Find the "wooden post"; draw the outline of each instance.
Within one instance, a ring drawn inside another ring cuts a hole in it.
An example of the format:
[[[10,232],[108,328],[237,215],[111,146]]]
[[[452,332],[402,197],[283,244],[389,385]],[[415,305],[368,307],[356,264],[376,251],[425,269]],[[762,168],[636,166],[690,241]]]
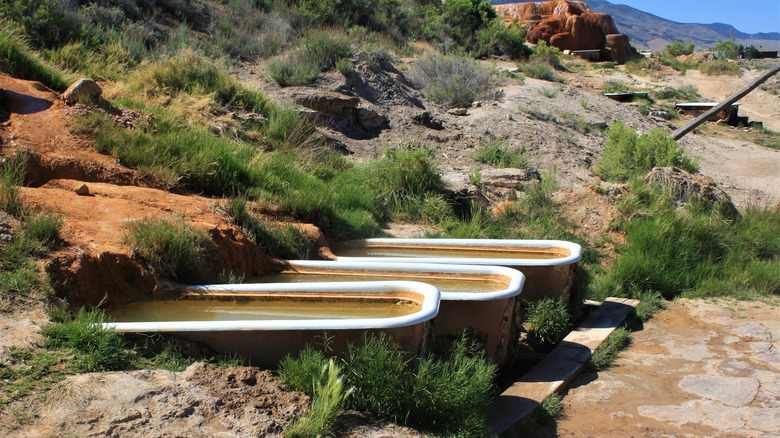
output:
[[[731,105],[746,95],[774,75],[780,71],[780,63],[779,63],[749,84],[736,92],[706,112],[700,115],[692,121],[672,133],[673,140],[678,140],[727,106]]]

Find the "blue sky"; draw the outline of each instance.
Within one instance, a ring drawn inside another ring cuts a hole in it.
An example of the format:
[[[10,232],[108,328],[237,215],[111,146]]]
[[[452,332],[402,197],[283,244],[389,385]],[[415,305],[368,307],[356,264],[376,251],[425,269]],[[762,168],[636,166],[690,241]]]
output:
[[[614,4],[624,4],[648,13],[673,21],[687,23],[701,23],[706,24],[718,22],[730,24],[740,31],[748,33],[769,32],[780,32],[780,0],[705,0],[701,1],[687,0],[607,0]]]

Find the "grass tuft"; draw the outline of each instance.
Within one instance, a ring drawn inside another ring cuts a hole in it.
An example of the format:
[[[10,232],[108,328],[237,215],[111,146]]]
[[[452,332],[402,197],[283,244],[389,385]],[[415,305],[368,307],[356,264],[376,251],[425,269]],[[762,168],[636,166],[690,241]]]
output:
[[[41,82],[45,85],[57,91],[65,91],[69,85],[69,80],[63,73],[47,65],[29,46],[27,42],[7,21],[0,19],[0,64],[7,73],[17,78]]]
[[[121,334],[109,329],[102,328],[100,324],[106,322],[106,315],[101,311],[96,309],[88,310],[82,307],[77,313],[64,321],[56,323],[43,329],[43,333],[46,337],[44,347],[62,349],[75,353],[76,369],[82,372],[123,370],[129,366],[132,358],[126,342]]]
[[[230,218],[235,223],[267,254],[280,259],[289,259],[308,260],[315,256],[313,245],[309,236],[298,228],[290,224],[279,226],[253,215],[247,211],[245,199],[235,198],[226,205],[226,211]]]
[[[632,343],[632,338],[628,330],[622,327],[613,330],[613,333],[600,345],[589,359],[586,367],[591,371],[598,371],[608,368],[617,358],[621,350],[626,348]]]
[[[22,216],[25,211],[24,205],[20,193],[20,187],[23,182],[26,170],[27,156],[26,152],[18,152],[12,157],[6,157],[0,158],[0,209],[14,216],[18,217]]]
[[[529,162],[526,156],[524,147],[516,148],[511,148],[504,145],[503,141],[497,138],[490,139],[481,139],[481,146],[475,153],[475,160],[481,162],[485,163],[497,168],[505,168],[509,167],[516,168],[526,168]]]
[[[184,283],[200,283],[205,280],[206,261],[213,243],[206,231],[187,224],[183,218],[164,219],[147,217],[127,224],[128,231],[126,241],[134,253],[148,262],[157,276]]]

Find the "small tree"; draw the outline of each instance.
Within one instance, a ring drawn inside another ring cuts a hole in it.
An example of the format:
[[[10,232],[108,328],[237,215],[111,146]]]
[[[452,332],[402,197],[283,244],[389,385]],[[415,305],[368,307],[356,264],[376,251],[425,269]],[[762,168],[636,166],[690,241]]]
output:
[[[676,57],[681,55],[685,55],[692,54],[694,50],[695,44],[692,40],[686,44],[681,41],[675,41],[665,47],[664,52],[667,56],[672,57]]]
[[[743,49],[742,45],[738,45],[731,41],[720,41],[717,45],[713,46],[711,50],[716,53],[719,58],[724,59],[737,59],[738,55]]]

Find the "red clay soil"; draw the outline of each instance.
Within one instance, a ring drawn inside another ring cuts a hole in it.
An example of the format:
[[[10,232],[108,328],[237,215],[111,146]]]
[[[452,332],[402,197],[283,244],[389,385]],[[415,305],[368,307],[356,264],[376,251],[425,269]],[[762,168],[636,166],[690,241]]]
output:
[[[158,280],[143,263],[135,258],[123,240],[128,222],[147,217],[182,217],[189,223],[207,230],[217,246],[206,275],[210,281],[223,271],[249,277],[261,274],[275,267],[277,263],[215,211],[215,206],[222,201],[194,195],[180,195],[149,187],[138,175],[136,171],[117,164],[112,157],[97,152],[90,141],[69,133],[76,116],[74,109],[61,102],[58,95],[38,82],[19,80],[0,74],[0,88],[5,90],[3,118],[0,128],[0,155],[7,157],[22,151],[29,155],[25,186],[21,192],[25,202],[34,208],[59,213],[64,220],[60,248],[51,255],[46,268],[59,295],[71,305],[98,304],[105,296],[108,304],[116,304],[151,294],[158,286]],[[78,194],[76,190],[86,183],[86,193]],[[308,230],[310,235],[317,235],[317,230]]]

